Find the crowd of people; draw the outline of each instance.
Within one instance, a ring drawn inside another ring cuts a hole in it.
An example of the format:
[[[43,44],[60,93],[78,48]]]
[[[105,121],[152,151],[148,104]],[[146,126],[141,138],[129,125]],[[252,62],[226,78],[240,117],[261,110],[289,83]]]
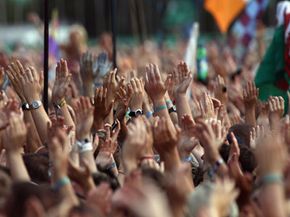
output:
[[[109,34],[102,35],[99,47],[87,48],[85,31],[76,25],[72,30],[67,45],[61,45],[62,57],[59,61],[50,60],[49,107],[47,112],[42,103],[43,84],[42,61],[38,51],[27,50],[20,46],[9,55],[3,51],[0,56],[1,71],[0,118],[0,216],[11,217],[174,217],[190,216],[195,217],[285,217],[290,215],[290,172],[289,155],[290,139],[289,106],[281,96],[272,96],[266,101],[259,101],[259,91],[254,82],[254,71],[261,60],[255,50],[248,54],[240,68],[229,48],[223,48],[212,41],[207,47],[209,71],[206,80],[199,80],[194,71],[190,71],[182,58],[186,44],[181,42],[175,50],[164,47],[160,50],[152,41],[133,47],[121,47],[118,51],[118,68],[112,68],[111,38]]]

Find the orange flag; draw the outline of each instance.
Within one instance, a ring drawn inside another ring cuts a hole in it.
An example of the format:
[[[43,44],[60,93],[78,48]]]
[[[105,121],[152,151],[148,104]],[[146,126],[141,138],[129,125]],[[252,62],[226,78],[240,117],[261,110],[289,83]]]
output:
[[[245,7],[247,2],[247,0],[206,0],[205,3],[205,9],[211,13],[214,17],[221,32],[223,33],[227,32],[228,28],[232,22],[237,16]]]

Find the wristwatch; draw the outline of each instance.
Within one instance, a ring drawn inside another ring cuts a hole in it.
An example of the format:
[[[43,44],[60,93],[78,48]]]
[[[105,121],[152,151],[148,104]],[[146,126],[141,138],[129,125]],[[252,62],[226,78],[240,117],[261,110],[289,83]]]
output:
[[[38,109],[41,105],[42,107],[42,102],[39,100],[35,100],[34,102],[33,100],[30,106],[31,109]]]
[[[132,117],[138,117],[139,115],[143,115],[143,111],[140,109],[138,109],[134,111],[130,111],[129,116]]]
[[[28,103],[23,103],[21,107],[23,111],[26,111],[30,110],[30,107]]]

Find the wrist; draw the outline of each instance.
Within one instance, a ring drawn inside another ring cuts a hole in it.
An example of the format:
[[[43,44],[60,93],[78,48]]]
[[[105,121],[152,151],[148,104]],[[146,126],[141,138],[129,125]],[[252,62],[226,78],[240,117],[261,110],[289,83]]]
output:
[[[30,104],[34,101],[41,101],[40,96],[36,94],[29,96],[26,97],[26,101]]]
[[[164,97],[160,97],[162,98],[154,98],[156,99],[152,98],[152,103],[153,101],[154,106],[158,106],[161,105],[166,104],[165,101]]]
[[[258,185],[261,186],[276,184],[283,184],[283,176],[281,172],[270,172],[272,173],[268,173],[262,176],[261,177],[258,182]]]

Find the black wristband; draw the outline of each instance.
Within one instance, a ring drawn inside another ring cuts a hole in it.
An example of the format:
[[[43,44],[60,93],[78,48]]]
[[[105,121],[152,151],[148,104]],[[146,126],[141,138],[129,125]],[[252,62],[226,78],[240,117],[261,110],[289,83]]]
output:
[[[172,107],[168,109],[168,111],[169,113],[176,112],[176,110],[175,106],[172,106]]]
[[[21,107],[23,111],[29,111],[30,109],[30,105],[27,103],[23,103]]]

